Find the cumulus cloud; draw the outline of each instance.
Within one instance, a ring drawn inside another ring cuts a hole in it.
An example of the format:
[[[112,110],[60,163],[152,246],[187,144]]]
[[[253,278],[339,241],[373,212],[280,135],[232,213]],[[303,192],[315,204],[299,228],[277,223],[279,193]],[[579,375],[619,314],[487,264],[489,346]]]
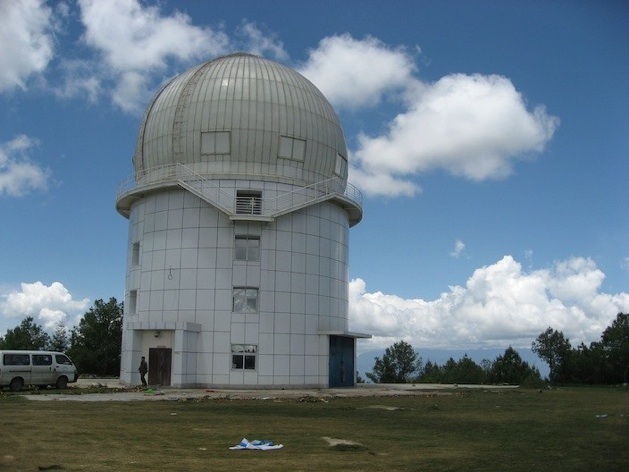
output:
[[[402,339],[412,344],[416,348],[458,348],[465,349],[513,346],[518,347],[530,347],[531,342],[549,326],[561,331],[575,343],[596,341],[618,313],[629,311],[629,293],[607,294],[599,291],[605,276],[591,259],[577,257],[555,263],[551,268],[526,272],[512,256],[507,256],[494,264],[477,269],[463,286],[452,286],[436,300],[407,299],[379,292],[369,293],[362,278],[350,282],[350,324],[351,330],[373,334],[373,339],[361,342],[362,349],[382,348]]]
[[[377,105],[381,100],[386,92],[407,88],[409,83],[413,82],[412,75],[416,69],[411,55],[402,48],[391,48],[376,38],[370,37],[360,40],[354,39],[349,33],[325,38],[321,40],[317,48],[310,50],[308,60],[298,69],[302,74],[314,83],[335,106],[353,108]]]
[[[357,39],[346,34],[325,38],[309,54],[308,59],[299,71],[314,82],[335,106],[353,108],[375,106],[386,100],[395,103],[399,111],[385,123],[384,131],[375,135],[359,133],[356,147],[350,153],[350,180],[369,195],[412,196],[421,190],[414,180],[419,174],[435,170],[445,170],[453,175],[475,181],[504,178],[513,172],[514,163],[543,151],[559,124],[559,119],[548,114],[543,105],[528,108],[525,100],[509,79],[500,75],[460,74],[448,75],[433,83],[424,82],[418,78],[413,56],[403,48],[393,48],[374,38]]]
[[[42,324],[47,329],[51,329],[59,322],[65,322],[69,315],[79,315],[86,311],[89,305],[89,299],[75,300],[67,289],[59,282],[53,282],[49,287],[39,281],[32,283],[21,283],[21,290],[0,295],[0,317],[5,318],[24,318],[31,315],[37,322]]]
[[[0,2],[0,57],[0,92],[17,88],[25,89],[28,78],[35,74],[43,73],[52,58],[54,50],[52,11],[42,0],[23,0],[19,1],[4,1]]]
[[[514,162],[541,151],[552,137],[559,122],[558,118],[550,116],[541,104],[528,111],[524,99],[508,78],[495,75],[488,76],[456,74],[444,77],[435,83],[412,87],[407,95],[407,109],[396,116],[389,124],[385,133],[378,136],[359,135],[358,147],[354,152],[354,165],[375,179],[384,176],[408,182],[409,177],[432,170],[445,170],[453,175],[476,181],[504,178],[512,173]],[[403,185],[400,189],[392,187],[384,180],[377,193],[392,196],[409,193]]]
[[[20,197],[33,191],[44,190],[47,188],[50,172],[31,160],[28,155],[28,151],[37,145],[38,141],[25,135],[20,135],[8,142],[4,143],[0,143],[0,197],[4,195],[16,197]]]
[[[105,2],[94,0],[79,0],[81,11],[81,19],[85,27],[84,42],[99,52],[102,58],[102,68],[97,72],[115,83],[112,93],[112,100],[124,110],[137,112],[142,109],[146,98],[147,84],[158,75],[165,73],[171,60],[184,62],[200,58],[206,58],[224,53],[228,50],[229,39],[224,32],[205,27],[193,26],[189,16],[178,11],[170,15],[163,15],[158,6],[146,6],[135,0],[113,0]]]
[[[243,21],[232,38],[220,27],[196,26],[187,14],[177,11],[166,15],[158,5],[149,6],[136,0],[113,0],[105,2],[94,0],[79,0],[81,19],[85,28],[83,42],[99,54],[101,60],[80,63],[66,62],[66,84],[58,89],[58,95],[67,96],[74,92],[86,94],[93,101],[94,97],[105,91],[109,93],[113,102],[124,111],[135,113],[141,112],[157,84],[192,63],[213,58],[237,50],[241,50],[260,55],[268,55],[277,60],[286,60],[288,56],[282,43],[273,34],[263,32],[256,23]]]

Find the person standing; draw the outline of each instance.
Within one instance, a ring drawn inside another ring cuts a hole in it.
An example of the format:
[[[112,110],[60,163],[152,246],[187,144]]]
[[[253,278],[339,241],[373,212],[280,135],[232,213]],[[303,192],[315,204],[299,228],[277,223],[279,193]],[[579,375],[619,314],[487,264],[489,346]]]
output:
[[[147,382],[145,377],[148,371],[148,365],[146,361],[144,356],[142,356],[140,364],[138,371],[139,371],[141,377],[141,381],[143,386],[147,386]]]

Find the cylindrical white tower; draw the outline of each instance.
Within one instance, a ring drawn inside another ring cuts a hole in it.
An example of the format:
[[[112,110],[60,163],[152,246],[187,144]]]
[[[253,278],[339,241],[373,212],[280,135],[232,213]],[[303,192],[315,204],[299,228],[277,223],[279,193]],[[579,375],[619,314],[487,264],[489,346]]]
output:
[[[333,108],[317,88],[296,71],[266,59],[246,54],[233,54],[204,63],[172,79],[154,96],[140,127],[134,159],[135,174],[121,183],[117,195],[116,209],[129,220],[129,234],[121,368],[121,382],[139,384],[137,369],[141,355],[149,360],[149,383],[182,387],[315,387],[352,386],[355,379],[355,339],[367,336],[348,332],[348,232],[362,218],[361,193],[347,182],[347,153],[342,130]]]

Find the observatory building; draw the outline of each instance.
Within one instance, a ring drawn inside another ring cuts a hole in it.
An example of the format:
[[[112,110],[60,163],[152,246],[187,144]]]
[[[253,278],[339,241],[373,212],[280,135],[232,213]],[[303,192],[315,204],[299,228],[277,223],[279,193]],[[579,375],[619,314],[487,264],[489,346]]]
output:
[[[348,331],[348,230],[362,219],[362,194],[347,182],[348,167],[346,145],[340,123],[329,102],[315,86],[295,70],[250,54],[234,54],[203,63],[170,80],[153,98],[141,122],[133,160],[134,174],[119,184],[116,201],[117,211],[129,220],[128,247],[120,381],[128,385],[140,383],[138,368],[142,355],[149,360],[149,384],[182,387],[310,387],[323,388],[355,385],[356,339],[370,336]]]

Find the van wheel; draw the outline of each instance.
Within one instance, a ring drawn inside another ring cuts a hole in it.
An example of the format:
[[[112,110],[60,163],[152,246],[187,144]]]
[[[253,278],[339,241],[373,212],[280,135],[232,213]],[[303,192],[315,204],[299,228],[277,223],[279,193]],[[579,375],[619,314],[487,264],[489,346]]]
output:
[[[10,389],[15,392],[19,391],[23,388],[24,384],[24,380],[20,377],[16,377],[11,380],[10,385]]]
[[[68,380],[67,377],[63,376],[57,379],[56,386],[57,389],[66,389],[68,384]]]

